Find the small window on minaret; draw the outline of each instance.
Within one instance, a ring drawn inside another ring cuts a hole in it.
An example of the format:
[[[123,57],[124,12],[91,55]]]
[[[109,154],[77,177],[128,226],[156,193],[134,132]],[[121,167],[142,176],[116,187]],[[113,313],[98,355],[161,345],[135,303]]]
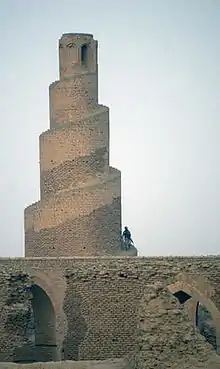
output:
[[[87,66],[88,49],[87,45],[83,45],[81,48],[81,64],[85,66],[86,68]]]

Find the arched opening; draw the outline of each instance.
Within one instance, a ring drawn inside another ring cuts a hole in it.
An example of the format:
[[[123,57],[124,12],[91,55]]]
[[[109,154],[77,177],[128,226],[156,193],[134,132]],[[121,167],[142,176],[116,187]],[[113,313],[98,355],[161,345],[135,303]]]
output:
[[[191,318],[195,325],[201,335],[203,335],[207,342],[211,344],[216,351],[217,351],[216,328],[210,311],[203,305],[198,301],[196,301],[199,296],[193,296],[193,293],[190,293],[190,291],[185,292],[183,289],[174,291],[172,291],[172,286],[170,287],[171,291],[178,300],[182,308],[186,309],[191,317]]]
[[[34,360],[38,362],[53,361],[57,361],[57,351],[55,331],[55,314],[54,310],[53,305],[49,297],[43,289],[37,285],[33,285],[31,289],[32,295],[32,305],[34,321],[34,334],[32,339],[34,346]]]
[[[200,333],[201,334],[205,337],[206,341],[212,345],[215,350],[217,350],[216,330],[216,329],[213,318],[211,314],[208,309],[199,302],[197,302],[196,313],[196,325]]]
[[[179,291],[178,291],[172,294],[179,300],[180,304],[184,304],[185,302],[191,298],[191,296],[185,292],[181,290]]]
[[[88,59],[88,46],[84,44],[81,48],[81,65],[85,65],[83,66],[87,67]]]

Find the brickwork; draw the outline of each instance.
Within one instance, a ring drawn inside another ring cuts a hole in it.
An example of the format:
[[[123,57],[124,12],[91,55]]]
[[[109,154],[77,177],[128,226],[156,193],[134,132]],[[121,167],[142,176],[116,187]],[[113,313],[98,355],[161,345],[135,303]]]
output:
[[[120,232],[117,231],[121,226],[121,220],[120,216],[121,208],[120,185],[120,172],[114,170],[112,174],[104,177],[102,181],[99,179],[87,187],[83,186],[74,190],[65,191],[52,198],[47,201],[41,201],[26,209],[25,219],[26,237],[26,256],[46,256],[68,256],[75,253],[78,255],[89,255],[110,254],[114,255],[117,251],[120,243]]]
[[[203,304],[209,308],[216,327],[217,343],[220,347],[220,267],[219,258],[101,258],[73,258],[0,259],[1,272],[0,285],[0,301],[7,301],[7,289],[4,283],[6,275],[15,274],[21,271],[28,274],[30,279],[34,279],[38,286],[46,291],[52,302],[55,313],[56,338],[59,352],[52,358],[56,360],[60,358],[67,360],[102,360],[114,357],[122,358],[135,350],[135,338],[138,334],[139,308],[144,295],[151,301],[153,294],[152,289],[159,284],[167,290],[167,296],[172,296],[171,287],[184,280],[185,285],[179,288],[187,288],[186,293],[190,293],[193,299],[199,298]],[[2,323],[0,336],[5,338],[6,332],[8,338],[0,343],[1,361],[6,361],[5,351],[13,353],[14,343],[10,332],[4,330],[4,325]],[[156,317],[154,304],[148,306],[148,317]],[[170,332],[176,332],[177,326],[170,316],[169,327]],[[152,329],[149,334],[153,343],[158,333]],[[4,320],[5,311],[2,305],[0,317]],[[158,328],[164,315],[158,315]],[[155,357],[159,355],[156,345],[154,353]],[[164,337],[160,339],[166,341],[166,330],[164,328]],[[157,291],[157,302],[160,302],[160,295]],[[188,322],[193,327],[190,316]],[[5,341],[9,346],[6,350]],[[16,329],[16,324],[14,324],[14,332]],[[181,314],[181,308],[178,314]]]
[[[50,86],[50,120],[51,128],[61,125],[65,122],[70,122],[80,118],[85,115],[91,113],[98,108],[97,102],[96,79],[96,74],[86,74],[80,75],[80,74],[66,80],[55,82]]]
[[[41,193],[44,197],[51,194],[67,188],[78,184],[82,185],[85,181],[88,183],[90,179],[102,174],[105,170],[109,170],[106,167],[106,155],[107,153],[106,148],[97,149],[97,150],[89,155],[84,156],[71,160],[69,160],[49,171],[42,173],[41,178]]]
[[[98,84],[97,41],[89,34],[64,34],[59,41],[60,80],[51,84],[49,90],[50,112],[50,129],[40,135],[40,172],[41,200],[25,209],[25,256],[76,256],[117,255],[122,253],[121,246],[121,175],[119,171],[109,166],[109,109],[102,105],[98,104]],[[136,250],[132,249],[133,254],[136,255]]]
[[[40,168],[41,172],[50,170],[60,165],[66,161],[71,161],[81,156],[86,156],[99,149],[105,148],[109,149],[109,110],[104,107],[98,109],[95,113],[75,122],[67,123],[58,128],[49,130],[40,135]]]

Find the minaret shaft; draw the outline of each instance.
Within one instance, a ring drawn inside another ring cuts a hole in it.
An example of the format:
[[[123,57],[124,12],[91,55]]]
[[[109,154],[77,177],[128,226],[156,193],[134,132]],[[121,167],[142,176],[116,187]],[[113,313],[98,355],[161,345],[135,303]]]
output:
[[[98,103],[98,83],[97,42],[90,34],[64,34],[59,41],[59,50],[60,80],[51,84],[49,90],[50,116],[50,129],[40,135],[40,174],[41,200],[25,209],[25,256],[82,256],[115,255],[120,254],[121,214],[121,176],[119,171],[109,166],[109,109]]]

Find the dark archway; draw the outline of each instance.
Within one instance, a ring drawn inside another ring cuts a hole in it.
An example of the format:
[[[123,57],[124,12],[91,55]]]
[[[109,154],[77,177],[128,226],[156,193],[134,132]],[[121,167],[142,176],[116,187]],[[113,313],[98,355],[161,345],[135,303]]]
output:
[[[81,64],[85,66],[86,67],[87,67],[88,61],[88,46],[84,44],[81,48]]]
[[[191,298],[191,296],[185,292],[181,290],[178,291],[172,294],[179,300],[180,304],[184,304],[185,302]]]
[[[32,295],[32,304],[34,320],[34,331],[35,333],[32,340],[34,344],[35,350],[34,356],[35,361],[39,362],[52,361],[57,361],[57,350],[55,330],[55,326],[56,322],[54,309],[51,301],[49,297],[43,289],[37,285],[33,285],[31,289]]]
[[[196,308],[194,311],[195,316],[194,318],[195,324],[200,334],[203,335],[207,342],[211,344],[215,350],[217,350],[216,335],[216,331],[213,320],[212,316],[208,309],[204,306],[198,301],[196,303]],[[191,300],[192,296],[182,290],[179,290],[172,294],[178,299],[178,300],[181,306],[184,308],[184,306],[188,300]]]
[[[206,341],[212,345],[215,350],[217,350],[216,332],[216,328],[211,314],[208,309],[198,302],[197,304],[196,311],[196,325],[200,333],[201,334],[205,337]]]

